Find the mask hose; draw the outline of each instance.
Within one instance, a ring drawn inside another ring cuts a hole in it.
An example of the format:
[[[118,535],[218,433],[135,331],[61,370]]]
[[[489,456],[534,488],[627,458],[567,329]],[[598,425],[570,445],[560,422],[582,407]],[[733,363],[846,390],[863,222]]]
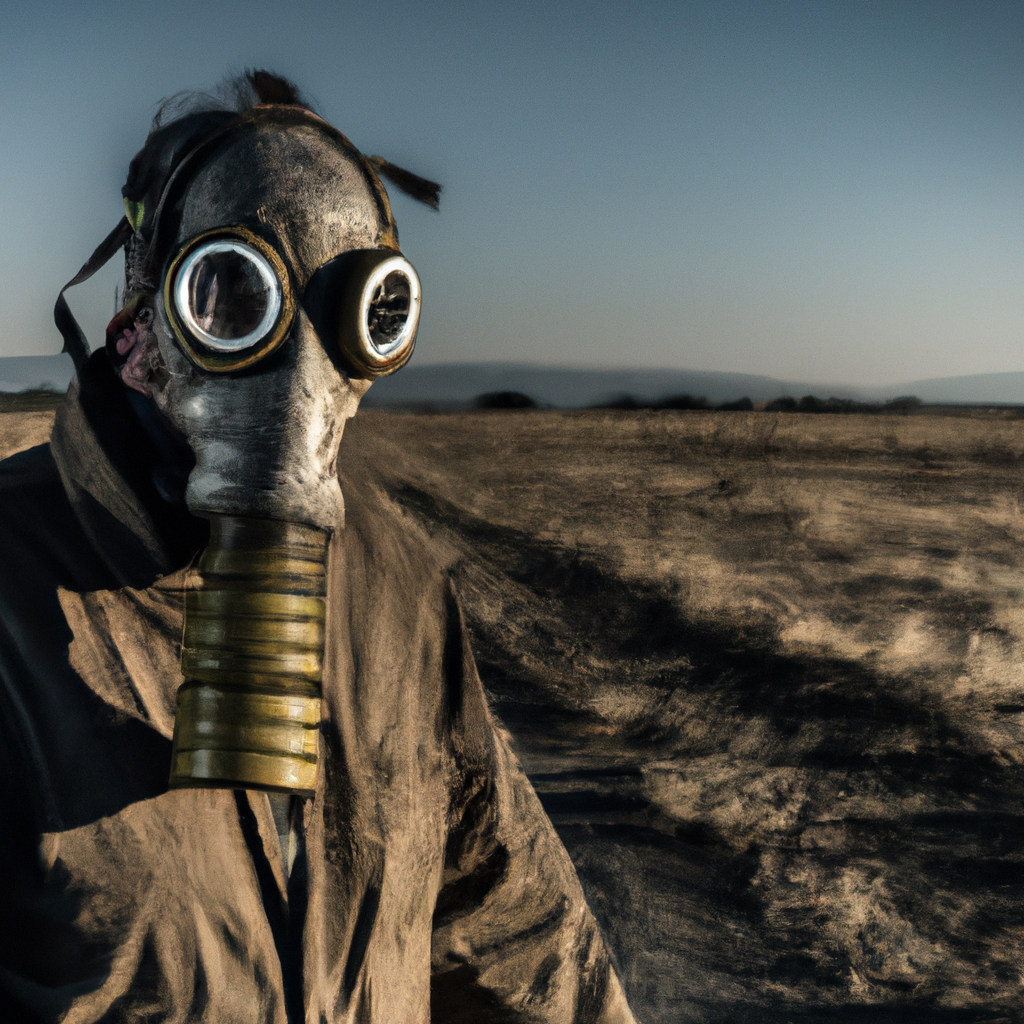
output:
[[[170,788],[243,788],[311,795],[315,789],[321,713],[328,531],[300,524],[227,515],[211,516],[210,542],[198,561],[201,586],[186,593],[181,665],[184,682],[179,691],[172,754]]]

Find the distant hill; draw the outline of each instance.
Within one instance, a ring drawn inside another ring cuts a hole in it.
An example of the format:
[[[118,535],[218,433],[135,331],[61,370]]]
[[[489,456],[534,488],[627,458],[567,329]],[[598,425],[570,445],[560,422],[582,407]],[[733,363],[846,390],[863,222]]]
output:
[[[903,395],[916,395],[924,402],[932,404],[995,404],[1024,405],[1024,372],[1004,372],[928,379],[910,382],[893,387],[875,389],[878,398],[887,399]]]
[[[42,389],[62,392],[66,391],[74,371],[71,359],[66,353],[50,356],[0,357],[0,392],[17,392]]]
[[[619,370],[578,368],[506,363],[478,363],[474,364],[440,364],[408,367],[392,376],[375,382],[363,403],[380,407],[428,403],[459,405],[468,403],[481,394],[500,392],[519,392],[532,398],[541,405],[565,408],[584,407],[617,399],[627,395],[642,401],[655,401],[673,395],[688,394],[694,397],[706,397],[713,405],[747,396],[754,401],[766,401],[783,394],[800,395],[811,393],[813,385],[788,382],[765,376],[736,373],[664,369]],[[820,387],[817,393],[842,393],[840,397],[855,397],[853,389]]]
[[[596,369],[495,362],[413,365],[392,376],[377,381],[364,400],[364,404],[379,407],[419,405],[464,406],[483,394],[519,391],[543,406],[574,408],[614,401],[627,395],[641,402],[654,402],[676,394],[704,397],[713,405],[748,397],[755,402],[766,401],[785,395],[849,398],[864,401],[882,401],[904,395],[915,395],[927,404],[997,404],[1024,405],[1024,372],[995,373],[919,380],[881,387],[856,387],[823,383],[787,381],[763,375],[671,369]],[[39,389],[65,391],[74,371],[69,356],[68,355],[0,357],[0,393]]]
[[[472,402],[478,395],[497,392],[521,392],[543,405],[568,408],[591,406],[628,395],[642,402],[654,402],[676,394],[707,398],[713,405],[748,397],[755,402],[766,401],[786,395],[798,398],[811,393],[820,398],[836,397],[867,401],[883,401],[906,395],[915,395],[928,404],[999,404],[1024,405],[1024,373],[1015,372],[928,379],[876,387],[858,387],[824,383],[788,381],[763,375],[669,369],[616,370],[561,367],[507,363],[411,365],[393,376],[375,382],[363,403],[380,407],[425,404],[457,406]]]

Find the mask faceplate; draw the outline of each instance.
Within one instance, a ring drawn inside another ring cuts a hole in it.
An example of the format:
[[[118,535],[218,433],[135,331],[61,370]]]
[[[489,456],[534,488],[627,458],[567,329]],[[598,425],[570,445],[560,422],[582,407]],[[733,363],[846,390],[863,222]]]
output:
[[[246,114],[166,127],[136,159],[125,194],[128,217],[96,253],[79,278],[101,265],[131,232],[126,261],[127,302],[108,333],[108,351],[124,360],[123,381],[148,396],[183,434],[196,457],[184,497],[190,511],[211,521],[211,540],[198,565],[197,585],[187,595],[171,786],[259,788],[310,795],[316,786],[329,537],[343,525],[343,503],[335,464],[343,428],[373,378],[399,369],[413,351],[421,304],[420,279],[400,251],[388,198],[371,163],[331,126],[303,108],[257,107]]]
[[[243,225],[205,232],[186,243],[172,260],[164,276],[163,299],[168,321],[181,348],[197,368],[216,373],[244,369],[273,352],[285,339],[291,329],[296,307],[292,278],[275,248]],[[352,376],[370,379],[396,371],[409,359],[414,346],[421,304],[420,280],[409,261],[390,248],[348,251],[322,265],[312,276],[301,303],[327,350],[339,357]]]
[[[179,250],[165,274],[163,290],[164,307],[178,343],[196,366],[212,372],[225,372],[247,367],[279,347],[292,326],[295,307],[293,292],[285,265],[275,250],[255,234],[242,227],[202,233]]]

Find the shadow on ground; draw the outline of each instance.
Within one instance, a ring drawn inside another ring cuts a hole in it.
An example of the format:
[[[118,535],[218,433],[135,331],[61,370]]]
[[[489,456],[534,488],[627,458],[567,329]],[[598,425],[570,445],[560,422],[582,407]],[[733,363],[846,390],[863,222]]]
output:
[[[1024,701],[972,692],[969,702],[947,691],[948,667],[906,658],[897,672],[890,657],[837,655],[837,645],[786,642],[791,624],[783,613],[700,615],[683,576],[627,573],[608,546],[571,544],[510,524],[511,514],[482,514],[455,484],[461,465],[447,460],[433,475],[396,472],[385,486],[416,521],[460,554],[457,582],[485,686],[575,863],[639,1017],[648,1023],[678,1021],[1020,1021],[1024,880],[1024,790],[1016,747]],[[951,634],[958,628],[1010,644],[982,591],[954,593],[942,580],[895,567],[891,573],[836,579],[832,600],[871,604],[863,615],[872,622],[925,609],[942,619],[947,646],[970,648]],[[775,532],[798,534],[806,520],[791,508],[775,509]],[[813,556],[820,564],[852,562],[818,538]],[[952,541],[928,557],[949,561],[960,548]]]
[[[508,411],[440,417],[361,412],[347,431],[341,456],[386,491],[456,559],[458,588],[487,690],[575,863],[639,1018],[647,1024],[686,1022],[928,1022],[1022,1021],[1024,875],[1024,680],[1024,527],[1024,422],[756,413],[570,413]],[[44,440],[53,413],[28,410],[10,418],[0,435],[1,455]]]

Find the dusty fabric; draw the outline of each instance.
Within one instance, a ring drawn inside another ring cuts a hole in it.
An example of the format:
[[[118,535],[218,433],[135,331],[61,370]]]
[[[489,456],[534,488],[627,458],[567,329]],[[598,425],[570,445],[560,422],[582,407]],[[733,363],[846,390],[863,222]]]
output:
[[[118,437],[117,422],[98,432],[73,391],[58,416],[52,442],[0,462],[0,1020],[6,1022],[368,1022],[628,1022],[632,1019],[568,858],[486,705],[443,559],[408,518],[366,479],[342,478],[347,526],[333,537],[330,553],[322,760],[317,795],[303,806],[300,847],[288,875],[267,795],[223,790],[167,790],[187,556],[197,524],[139,498],[144,484],[129,485],[97,435]]]

